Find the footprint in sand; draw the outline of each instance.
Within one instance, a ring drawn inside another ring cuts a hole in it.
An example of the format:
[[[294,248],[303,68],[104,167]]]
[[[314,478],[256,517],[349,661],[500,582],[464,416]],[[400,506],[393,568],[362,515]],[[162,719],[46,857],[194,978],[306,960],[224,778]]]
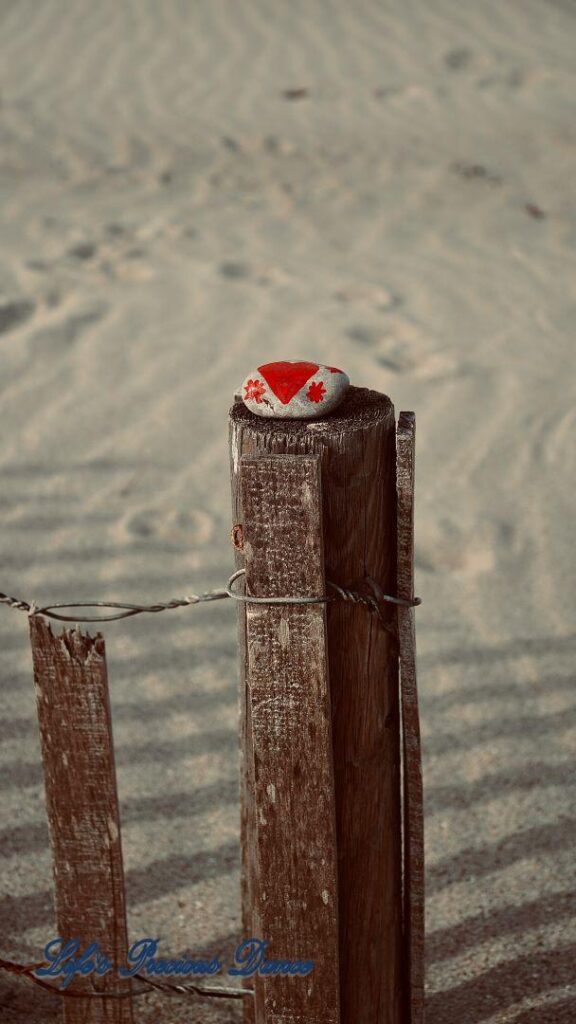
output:
[[[87,328],[101,320],[106,312],[106,308],[102,306],[71,314],[65,319],[56,324],[50,325],[35,332],[31,338],[31,352],[35,355],[52,355],[67,352],[80,338]]]
[[[345,304],[358,304],[364,307],[368,304],[378,311],[387,313],[398,308],[403,305],[403,299],[401,295],[382,286],[371,286],[354,285],[338,289],[334,294],[334,298],[339,302]],[[361,325],[359,331],[365,330]]]
[[[385,328],[381,328],[358,324],[347,329],[346,334],[349,339],[371,351],[373,360],[379,367],[396,374],[413,373],[416,377],[428,380],[439,380],[462,375],[466,368],[447,352],[433,350],[422,329],[405,318],[394,317],[388,320]]]
[[[95,243],[88,241],[84,241],[76,244],[69,249],[67,255],[71,258],[77,261],[83,262],[91,260],[96,256],[97,251],[97,247]]]
[[[246,264],[238,261],[228,261],[223,263],[219,267],[219,272],[221,276],[229,280],[247,280],[251,275],[250,267]]]
[[[448,519],[444,519],[436,523],[427,523],[424,530],[420,531],[415,558],[416,568],[425,572],[451,572],[473,576],[494,570],[501,559],[500,551],[509,551],[515,544],[515,530],[512,524],[506,521],[468,524],[466,528]]]
[[[230,261],[220,265],[219,270],[220,275],[226,279],[232,281],[250,281],[260,286],[279,285],[286,283],[289,279],[289,275],[280,268],[272,265],[265,265],[253,267],[241,262]]]
[[[446,66],[450,71],[457,72],[461,71],[469,66],[473,59],[473,53],[468,47],[459,47],[449,50],[444,56],[444,62]]]
[[[498,185],[502,183],[502,178],[496,173],[488,169],[483,165],[478,163],[456,162],[451,165],[452,172],[467,181],[481,181],[487,184],[494,185]]]
[[[519,89],[523,87],[530,77],[523,69],[517,67],[498,71],[491,75],[485,76],[478,80],[478,87],[482,90],[501,90],[505,93]]]
[[[35,309],[35,304],[30,300],[22,298],[22,299],[4,301],[0,300],[0,334],[6,333],[15,329],[28,320],[32,315]]]
[[[378,365],[395,373],[404,373],[414,369],[415,365],[414,359],[409,350],[399,345],[385,333],[377,329],[362,325],[357,325],[348,329],[346,333],[349,339],[358,344],[373,350],[373,358]]]
[[[161,510],[146,508],[126,516],[119,528],[119,540],[136,540],[147,539],[165,541],[179,545],[204,545],[211,540],[214,530],[213,518],[207,513],[197,509],[189,512],[180,510]]]

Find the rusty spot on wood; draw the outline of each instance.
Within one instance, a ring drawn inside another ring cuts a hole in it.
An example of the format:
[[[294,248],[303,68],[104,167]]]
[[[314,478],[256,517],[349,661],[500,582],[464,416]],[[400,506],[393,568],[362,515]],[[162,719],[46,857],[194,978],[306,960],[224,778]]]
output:
[[[230,534],[233,546],[238,551],[243,551],[244,547],[244,533],[242,524],[238,523],[233,526]]]

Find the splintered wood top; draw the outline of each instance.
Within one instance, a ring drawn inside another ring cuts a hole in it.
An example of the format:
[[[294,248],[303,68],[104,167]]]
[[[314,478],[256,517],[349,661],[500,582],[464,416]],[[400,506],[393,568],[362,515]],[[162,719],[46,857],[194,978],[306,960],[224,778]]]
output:
[[[281,434],[301,434],[309,431],[319,435],[338,434],[353,429],[365,429],[375,422],[390,417],[394,418],[394,409],[391,400],[388,396],[368,389],[351,386],[345,398],[335,411],[322,419],[277,419],[260,417],[249,411],[239,397],[230,411],[231,421],[235,424],[244,424],[254,431],[259,431],[266,435]]]

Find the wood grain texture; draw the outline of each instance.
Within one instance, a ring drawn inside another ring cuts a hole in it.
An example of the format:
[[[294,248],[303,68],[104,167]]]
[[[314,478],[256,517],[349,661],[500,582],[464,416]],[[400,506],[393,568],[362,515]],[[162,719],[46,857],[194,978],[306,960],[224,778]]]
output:
[[[328,647],[334,762],[339,883],[341,1024],[400,1024],[403,1004],[400,785],[400,739],[397,642],[388,630],[363,606],[334,601],[327,609]],[[240,402],[231,409],[231,460],[234,491],[242,455],[318,453],[321,457],[325,565],[327,578],[342,585],[359,585],[369,575],[389,594],[396,589],[396,427],[393,407],[388,397],[369,390],[352,387],[342,405],[327,419],[316,421],[265,420],[251,414]],[[251,932],[250,876],[244,884],[245,906],[244,935]],[[254,816],[249,810],[243,817],[243,846],[251,847]],[[242,780],[244,809],[250,808],[250,769],[245,769]],[[397,616],[390,605],[381,605],[386,622],[394,629]],[[245,651],[241,658],[241,702],[245,703],[246,667]],[[254,866],[245,853],[242,868],[253,878]],[[244,716],[244,742],[249,762],[249,727]],[[241,624],[245,619],[245,608],[238,608]],[[239,521],[238,504],[235,500],[235,521]]]
[[[414,609],[398,606],[398,624],[400,652],[402,730],[403,736],[403,854],[405,942],[409,997],[410,1024],[423,1024],[424,1016],[424,851],[422,770],[416,668],[415,618]],[[414,598],[414,475],[415,453],[415,417],[413,412],[400,412],[397,435],[398,549],[398,596],[408,599]]]
[[[254,936],[253,917],[253,881],[256,869],[254,861],[255,840],[254,791],[254,764],[250,702],[247,698],[248,677],[247,672],[246,607],[239,602],[237,620],[240,671],[239,690],[239,728],[240,742],[239,755],[240,801],[240,837],[242,938]],[[233,524],[241,524],[242,514],[240,483],[240,465],[235,426],[230,421],[230,469],[232,496],[232,514]],[[243,1001],[243,1024],[255,1024],[255,1000],[246,997]],[[236,568],[245,568],[243,546],[234,544]],[[246,988],[252,988],[252,978],[240,979]],[[239,396],[235,401],[240,402]]]
[[[326,1024],[339,1024],[339,992],[336,837],[325,604],[287,605],[246,604],[248,694],[254,763],[255,859],[257,885],[253,889],[253,923],[256,937],[270,941],[270,957],[314,962],[313,972],[304,977],[255,977],[255,1024],[292,1024],[297,1021],[307,1024],[321,1019]],[[324,595],[324,570],[319,456],[283,456],[242,457],[240,470],[247,594],[267,597]]]
[[[82,949],[94,941],[114,966],[125,963],[128,945],[120,829],[104,642],[102,636],[91,637],[76,630],[67,630],[55,638],[47,622],[38,616],[29,619],[48,818],[54,873],[58,937],[79,940]],[[62,999],[65,1024],[132,1024],[132,1004],[129,996],[125,999]],[[93,981],[100,991],[128,989],[130,983],[117,977],[115,969]],[[92,987],[93,978],[74,980],[74,987]]]

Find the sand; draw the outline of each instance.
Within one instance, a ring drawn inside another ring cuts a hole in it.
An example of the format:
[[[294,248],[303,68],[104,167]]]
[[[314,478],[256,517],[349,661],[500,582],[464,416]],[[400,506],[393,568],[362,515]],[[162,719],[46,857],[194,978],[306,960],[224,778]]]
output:
[[[61,0],[0,0],[0,98],[1,590],[41,602],[105,597],[147,602],[222,585],[231,570],[226,409],[248,369],[273,358],[305,358],[342,366],[355,384],[374,387],[417,414],[417,612],[426,794],[428,973],[427,1024],[563,1023],[574,1019],[574,732],[573,505],[576,481],[573,353],[576,138],[574,118],[576,10],[569,0],[332,2]],[[132,936],[159,936],[165,954],[232,948],[239,933],[235,611],[230,602],[110,625],[106,628]],[[0,862],[2,955],[35,959],[53,932],[50,862],[25,615],[6,609],[0,614],[1,782]],[[58,1002],[22,982],[0,979],[3,1022],[55,1022]],[[139,1024],[238,1020],[237,1011],[147,997],[138,1002]]]

